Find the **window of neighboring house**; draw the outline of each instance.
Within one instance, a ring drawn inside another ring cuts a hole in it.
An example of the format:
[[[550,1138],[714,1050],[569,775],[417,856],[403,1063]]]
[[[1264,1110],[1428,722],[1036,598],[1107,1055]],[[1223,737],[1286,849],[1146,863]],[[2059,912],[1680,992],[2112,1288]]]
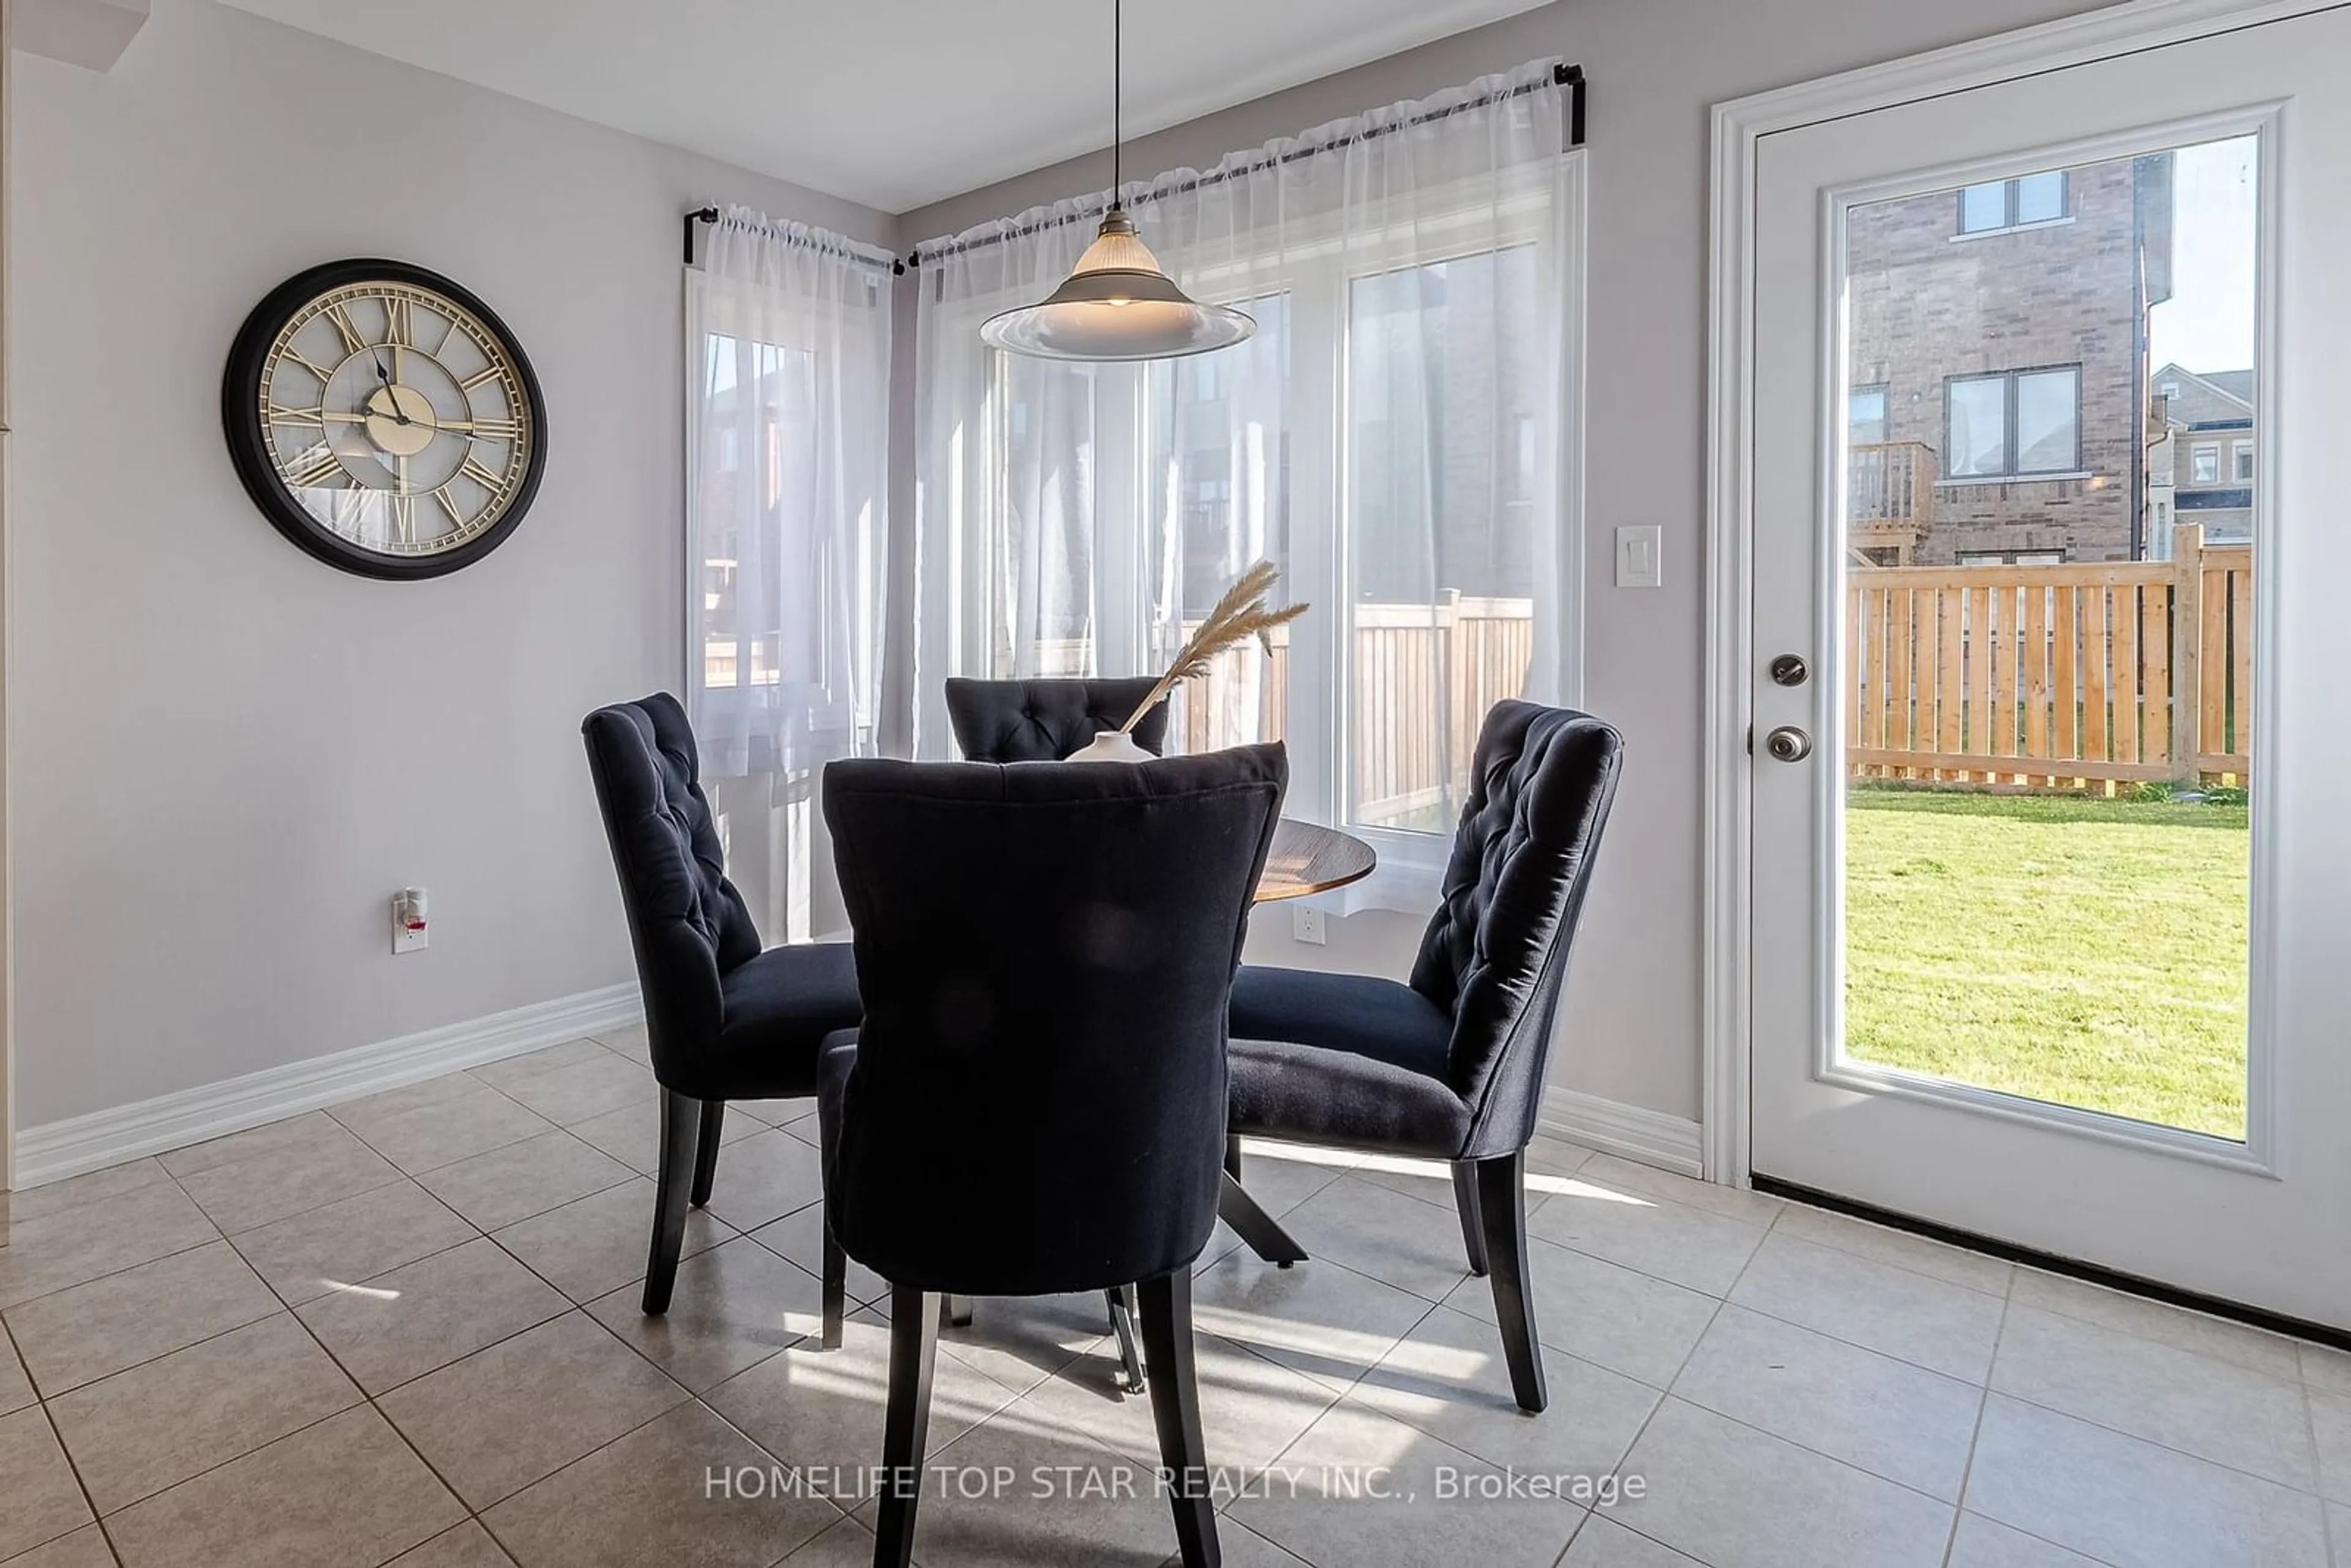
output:
[[[2080,470],[2080,369],[2076,365],[1949,379],[1946,386],[1946,476],[1952,478],[1998,478],[2074,472]]]
[[[2062,219],[2069,213],[2068,178],[2064,171],[2049,171],[2001,181],[1990,182],[1964,187],[1959,195],[1958,231],[1962,235],[1990,233]]]
[[[2217,443],[2195,444],[2191,450],[2190,482],[2197,485],[2217,485],[2220,481],[2220,447]]]
[[[2177,401],[2180,395],[2180,385],[2175,382],[2168,382],[2161,384],[2158,390],[2159,395],[2168,401]]]
[[[1888,438],[1888,390],[1885,385],[1853,388],[1848,396],[1848,437],[1850,444],[1858,445],[1885,443]]]
[[[2253,444],[2249,438],[2234,441],[2232,450],[2232,473],[2234,480],[2241,484],[2250,484],[2254,477],[2254,454]]]

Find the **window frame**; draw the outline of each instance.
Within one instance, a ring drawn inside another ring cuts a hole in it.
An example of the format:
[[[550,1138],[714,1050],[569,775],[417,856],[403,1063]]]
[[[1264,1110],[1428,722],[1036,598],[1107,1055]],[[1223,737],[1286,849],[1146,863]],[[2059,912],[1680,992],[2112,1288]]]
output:
[[[1357,232],[1292,251],[1280,285],[1289,294],[1293,363],[1332,366],[1331,377],[1292,375],[1290,591],[1293,597],[1341,608],[1355,603],[1351,526],[1322,530],[1300,527],[1301,518],[1322,517],[1351,520],[1347,324],[1352,287],[1361,277],[1528,245],[1553,245],[1562,287],[1558,424],[1550,487],[1554,503],[1553,573],[1537,585],[1555,597],[1534,601],[1537,647],[1546,618],[1555,626],[1557,668],[1533,671],[1532,696],[1572,706],[1581,700],[1583,605],[1583,410],[1585,264],[1584,152],[1571,148],[1556,160],[1553,187],[1544,199],[1506,200],[1495,223],[1491,193],[1474,181],[1453,213],[1427,216],[1381,235]],[[1307,900],[1344,914],[1373,906],[1421,912],[1435,905],[1454,831],[1417,831],[1350,822],[1354,705],[1347,648],[1353,616],[1336,613],[1292,623],[1289,690],[1343,694],[1305,730],[1306,706],[1291,700],[1286,710],[1291,771],[1287,813],[1341,829],[1374,845],[1381,866],[1367,882]],[[1212,269],[1199,273],[1194,293],[1226,304],[1269,292],[1264,267],[1235,269],[1249,284],[1237,289]],[[1537,495],[1520,505],[1541,505],[1543,476],[1538,460]],[[1316,453],[1310,434],[1319,434],[1328,449]],[[1311,620],[1321,635],[1300,635]]]
[[[2230,456],[2230,471],[2232,483],[2238,485],[2252,485],[2255,478],[2255,443],[2249,437],[2232,439]]]
[[[2189,486],[2198,487],[2221,486],[2222,443],[2217,441],[2191,443],[2189,453]],[[2209,474],[2203,471],[2204,460],[2209,457],[2210,465]]]
[[[2073,361],[2016,367],[1994,371],[1955,373],[1944,377],[1942,421],[1943,450],[1947,463],[1953,449],[1951,423],[1954,388],[1961,384],[2002,383],[2003,469],[1957,474],[1945,470],[1937,484],[1956,486],[2046,481],[2085,476],[2083,363]],[[2061,467],[2023,469],[2017,466],[2022,455],[2019,427],[2019,384],[2023,378],[2069,371],[2073,378],[2072,447],[2069,465]]]

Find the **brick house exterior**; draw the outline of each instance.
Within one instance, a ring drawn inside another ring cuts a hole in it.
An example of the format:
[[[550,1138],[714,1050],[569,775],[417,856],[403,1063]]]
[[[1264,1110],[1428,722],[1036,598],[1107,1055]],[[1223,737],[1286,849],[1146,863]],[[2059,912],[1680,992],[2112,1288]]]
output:
[[[1949,564],[1993,560],[2121,560],[2143,554],[2147,310],[2170,294],[2171,158],[2156,154],[1855,208],[1847,221],[1847,261],[1853,458],[1849,507],[1854,550],[1875,564]],[[2068,428],[2054,423],[2073,370],[2076,416]],[[1954,430],[1969,433],[1955,453]]]
[[[2197,372],[2168,362],[2153,372],[2151,389],[2147,479],[2151,522],[2149,554],[2161,559],[2169,556],[2169,527],[2178,524],[2201,524],[2207,544],[2233,545],[2251,542],[2258,438],[2254,411],[2253,372],[2250,370]]]

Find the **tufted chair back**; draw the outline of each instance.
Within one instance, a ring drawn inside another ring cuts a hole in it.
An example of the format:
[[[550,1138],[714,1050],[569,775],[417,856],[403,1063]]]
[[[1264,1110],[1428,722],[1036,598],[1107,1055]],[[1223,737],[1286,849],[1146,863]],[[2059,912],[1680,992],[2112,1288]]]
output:
[[[723,852],[707,800],[699,783],[697,747],[685,714],[674,697],[658,693],[637,701],[597,709],[581,725],[590,771],[614,861],[635,954],[657,1077],[669,1081],[664,1063],[669,1054],[716,1038],[721,1025],[721,977],[759,954],[762,943],[747,907],[724,873]]]
[[[1121,726],[1155,683],[1154,676],[1126,679],[946,680],[943,690],[956,743],[966,760],[1001,763],[1062,760],[1089,744],[1099,732]],[[1134,727],[1134,738],[1147,752],[1164,754],[1169,709],[1163,700]]]
[[[1476,747],[1474,775],[1442,885],[1442,901],[1423,938],[1409,984],[1454,1016],[1448,1063],[1452,1087],[1473,1108],[1470,1138],[1463,1157],[1482,1157],[1523,1147],[1535,1128],[1555,1011],[1593,864],[1620,771],[1624,739],[1614,727],[1585,714],[1512,700],[1497,704],[1487,716]]]
[[[847,1252],[898,1285],[990,1295],[1049,1294],[1151,1279],[1195,1260],[1215,1227],[1227,1126],[1228,1003],[1252,890],[1263,869],[1288,774],[1279,743],[1121,767],[1026,767],[844,760],[826,768],[822,800],[854,936],[863,1019],[826,1140],[826,1220]]]

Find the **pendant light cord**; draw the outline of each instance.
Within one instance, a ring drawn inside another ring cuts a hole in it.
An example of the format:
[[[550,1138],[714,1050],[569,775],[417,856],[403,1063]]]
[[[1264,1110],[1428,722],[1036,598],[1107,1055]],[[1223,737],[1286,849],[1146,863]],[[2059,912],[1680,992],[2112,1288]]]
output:
[[[1113,0],[1113,180],[1112,207],[1118,208],[1122,203],[1123,164],[1123,0]]]

